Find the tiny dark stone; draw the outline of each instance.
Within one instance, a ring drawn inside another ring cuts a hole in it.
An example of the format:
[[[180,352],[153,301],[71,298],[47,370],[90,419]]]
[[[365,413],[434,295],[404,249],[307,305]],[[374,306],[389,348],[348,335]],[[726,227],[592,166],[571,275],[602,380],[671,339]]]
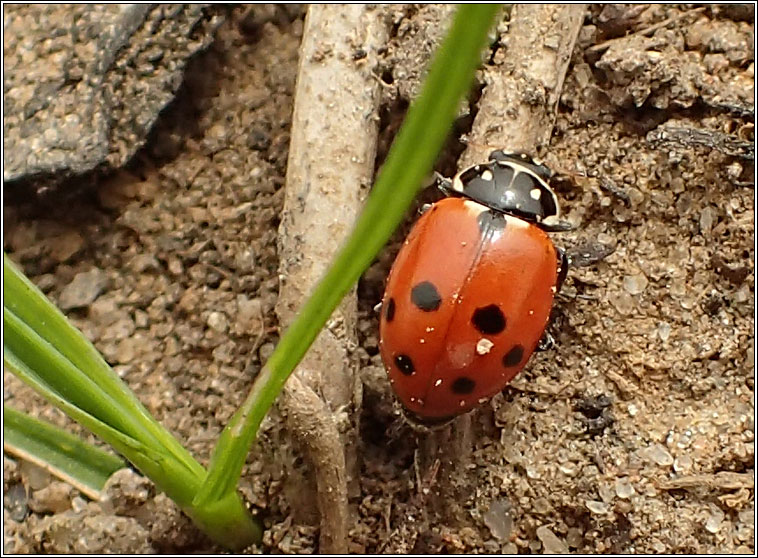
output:
[[[387,322],[391,322],[394,318],[395,312],[395,302],[393,298],[390,298],[387,303],[385,314],[385,318]]]
[[[478,331],[484,334],[497,334],[503,331],[506,326],[506,318],[496,304],[492,304],[487,306],[478,308],[474,312],[472,318],[472,322]]]
[[[428,312],[434,311],[438,309],[441,303],[441,297],[435,286],[431,282],[425,281],[416,285],[411,292],[411,302],[423,311]]]
[[[718,311],[720,310],[723,305],[723,301],[721,297],[717,294],[711,294],[705,298],[701,305],[706,314],[713,317],[717,315]]]
[[[575,410],[580,412],[583,416],[579,417],[590,435],[594,436],[602,433],[605,429],[613,424],[615,419],[611,410],[613,401],[606,394],[602,394],[595,396],[584,396],[574,407]]]
[[[474,381],[469,378],[465,377],[459,377],[452,384],[451,388],[454,393],[461,394],[470,394],[474,389],[476,385]]]
[[[520,345],[515,345],[503,358],[503,365],[506,367],[512,367],[518,365],[521,361],[523,357],[524,351],[523,347]]]
[[[410,376],[415,372],[415,368],[413,363],[410,357],[403,354],[401,354],[395,357],[395,363],[399,370],[404,374]]]
[[[587,419],[594,419],[600,417],[604,409],[611,407],[613,402],[610,397],[604,394],[600,394],[596,396],[583,396],[574,407],[574,409],[582,413]]]

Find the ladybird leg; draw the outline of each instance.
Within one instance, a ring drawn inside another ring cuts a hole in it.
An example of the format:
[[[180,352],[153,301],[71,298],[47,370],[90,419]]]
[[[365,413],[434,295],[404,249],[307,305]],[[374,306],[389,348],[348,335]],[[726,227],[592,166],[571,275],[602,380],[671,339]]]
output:
[[[574,230],[574,226],[568,222],[559,220],[554,222],[548,222],[543,221],[537,225],[546,232],[564,232]]]
[[[435,171],[434,174],[434,183],[437,187],[439,189],[446,194],[448,194],[453,191],[453,181],[443,176],[439,172]]]
[[[561,289],[562,285],[566,278],[569,266],[572,264],[571,258],[563,248],[557,246],[556,250],[557,254],[558,264],[556,286],[556,295]]]
[[[571,260],[564,249],[560,247],[556,247],[556,254],[558,263],[556,285],[556,294],[558,294],[567,275],[569,266],[572,264]],[[540,351],[540,352],[549,350],[553,348],[555,344],[555,339],[546,328],[535,349],[535,351]],[[547,325],[552,324],[553,320],[553,314],[551,311],[551,315]]]
[[[545,331],[539,341],[534,351],[544,352],[543,351],[551,350],[555,345],[555,340],[553,336],[547,331]]]
[[[615,246],[608,245],[592,241],[588,241],[569,250],[569,257],[572,265],[576,267],[588,267],[606,258],[615,252]]]

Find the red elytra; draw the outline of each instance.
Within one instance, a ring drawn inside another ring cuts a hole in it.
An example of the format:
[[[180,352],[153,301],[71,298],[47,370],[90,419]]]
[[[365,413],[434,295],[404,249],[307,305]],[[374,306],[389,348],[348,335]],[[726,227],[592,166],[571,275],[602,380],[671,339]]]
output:
[[[435,424],[470,410],[497,393],[524,367],[535,349],[548,323],[554,296],[559,285],[562,260],[547,233],[534,223],[508,213],[493,210],[470,199],[450,197],[436,203],[422,215],[407,238],[392,267],[383,300],[380,326],[381,354],[393,388],[401,403],[420,423]],[[501,163],[492,163],[493,171],[506,166]]]

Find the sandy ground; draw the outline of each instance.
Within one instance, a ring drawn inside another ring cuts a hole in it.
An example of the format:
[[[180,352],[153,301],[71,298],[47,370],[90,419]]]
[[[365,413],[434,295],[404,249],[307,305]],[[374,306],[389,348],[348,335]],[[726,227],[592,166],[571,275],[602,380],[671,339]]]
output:
[[[364,384],[359,436],[360,482],[351,488],[351,552],[482,553],[753,553],[754,545],[754,162],[743,144],[753,144],[753,24],[740,11],[723,7],[687,14],[666,6],[603,10],[596,5],[587,16],[569,69],[546,162],[562,174],[556,186],[568,218],[581,226],[554,239],[568,249],[599,241],[616,249],[601,263],[571,271],[554,310],[555,349],[536,355],[512,385],[473,415],[475,450],[460,470],[464,514],[448,517],[432,503],[435,478],[417,478],[414,456],[420,437],[399,418],[378,354],[378,321],[374,312],[393,256],[415,213],[359,283],[358,359]],[[210,50],[192,61],[177,100],[162,116],[146,148],[124,169],[65,201],[28,199],[21,190],[7,193],[4,214],[5,249],[52,300],[62,304],[99,295],[69,314],[146,405],[205,464],[214,442],[277,342],[276,304],[279,284],[277,247],[302,12],[274,10],[260,20],[243,19],[241,7],[222,26]],[[4,457],[6,552],[197,552],[217,550],[161,495],[132,473],[120,474],[108,504],[94,504],[32,466]],[[268,527],[262,552],[313,552],[318,538],[318,519],[309,496],[310,474],[273,410],[249,459],[240,490]],[[66,420],[6,373],[5,402],[61,424]],[[390,141],[408,92],[396,83],[385,108],[381,143]],[[410,10],[395,29],[402,33],[424,21]],[[612,40],[669,19],[670,25],[621,41]],[[451,146],[448,160],[462,149]]]

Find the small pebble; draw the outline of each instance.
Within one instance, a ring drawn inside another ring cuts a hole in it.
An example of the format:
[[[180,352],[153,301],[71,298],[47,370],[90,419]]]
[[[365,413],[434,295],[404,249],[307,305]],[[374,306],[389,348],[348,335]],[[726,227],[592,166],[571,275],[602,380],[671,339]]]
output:
[[[645,275],[640,273],[635,275],[628,275],[623,278],[623,285],[625,290],[632,295],[636,295],[642,293],[646,288],[648,284],[648,280]]]
[[[252,249],[247,249],[235,254],[234,262],[236,267],[237,272],[241,274],[246,273],[250,273],[255,270],[256,262],[256,256]]]
[[[106,288],[107,282],[107,276],[100,270],[96,268],[89,271],[77,274],[72,281],[62,290],[58,303],[59,307],[64,310],[86,307],[90,305],[102,292]]]
[[[615,485],[615,492],[618,497],[624,499],[628,499],[632,497],[635,493],[634,489],[628,478],[624,477],[616,480]]]
[[[519,554],[519,551],[517,546],[513,542],[509,542],[502,546],[502,553],[506,555],[514,555]]]
[[[207,320],[207,325],[212,329],[220,333],[225,333],[227,330],[229,325],[228,321],[226,317],[223,313],[214,311],[209,314]]]
[[[509,539],[513,526],[513,518],[511,512],[512,506],[510,502],[507,498],[503,498],[492,501],[489,508],[483,515],[483,520],[485,524],[489,529],[494,537],[501,541]]]
[[[615,309],[622,315],[627,315],[631,313],[634,308],[635,304],[634,300],[628,292],[622,291],[623,292],[614,293],[608,296],[608,300]]]
[[[566,537],[566,541],[569,547],[579,549],[582,545],[583,541],[583,537],[582,533],[579,529],[575,528],[569,528]]]
[[[136,328],[146,328],[149,323],[149,316],[145,311],[137,309],[134,313],[134,320]]]
[[[736,161],[726,167],[728,177],[733,180],[738,180],[741,175],[743,171],[743,166],[738,162]]]
[[[275,347],[273,343],[264,343],[259,350],[259,356],[261,363],[266,363],[274,351]]]
[[[675,472],[680,473],[689,471],[692,467],[693,463],[692,459],[687,455],[678,456],[674,461],[673,466]]]
[[[609,508],[607,504],[603,502],[592,500],[588,500],[585,502],[587,507],[593,514],[597,514],[599,515],[607,513]]]
[[[709,532],[715,534],[720,530],[722,522],[724,518],[724,512],[717,508],[713,508],[710,516],[707,520],[705,524],[705,529]]]
[[[71,497],[72,489],[71,485],[60,481],[56,481],[51,483],[46,487],[40,490],[34,491],[29,501],[29,506],[35,513],[61,513],[71,508]]]
[[[484,338],[480,339],[476,346],[477,354],[482,355],[488,354],[494,345],[494,343],[488,339]]]
[[[514,446],[509,444],[505,446],[504,453],[504,457],[506,461],[510,464],[522,464],[524,460],[523,454]]]
[[[263,327],[262,319],[263,317],[263,312],[261,300],[257,298],[249,299],[243,295],[237,295],[237,306],[238,310],[236,318],[237,322],[237,326],[241,331],[250,335],[256,335],[260,334]]]
[[[700,227],[701,233],[708,233],[712,230],[713,225],[717,218],[717,214],[715,209],[709,206],[703,209],[700,216]]]
[[[162,267],[155,256],[151,254],[138,254],[133,257],[129,263],[132,270],[137,273],[144,273],[148,271],[159,271]]]
[[[56,286],[57,282],[55,275],[47,273],[36,277],[34,281],[37,286],[42,292],[47,293],[53,289]]]
[[[84,245],[84,238],[76,231],[65,231],[57,237],[50,239],[50,255],[55,261],[61,263],[68,260],[82,249]]]
[[[28,511],[28,500],[25,488],[22,483],[18,482],[11,485],[5,493],[4,496],[4,507],[9,513],[11,518],[15,521],[21,521],[25,518]]]
[[[606,503],[612,503],[615,499],[615,491],[608,485],[603,483],[598,486],[598,492],[600,496],[602,501]]]
[[[40,467],[26,460],[19,460],[19,472],[26,485],[32,490],[39,490],[49,485],[52,480],[51,475],[46,471]]]
[[[666,448],[660,444],[657,443],[650,446],[647,450],[647,454],[651,460],[660,466],[669,466],[673,464],[673,458]]]
[[[536,513],[541,514],[545,514],[549,513],[552,509],[552,507],[547,499],[543,497],[538,497],[540,498],[535,499],[533,503],[533,508]]]
[[[665,322],[661,322],[658,326],[657,333],[660,339],[665,342],[669,339],[671,332],[671,325]]]
[[[551,529],[543,525],[536,529],[536,534],[542,543],[545,554],[567,554],[569,551],[567,545],[553,533]]]
[[[170,257],[168,261],[168,269],[170,273],[176,276],[181,276],[184,272],[184,267],[181,260],[176,257]]]
[[[559,470],[564,474],[571,477],[575,476],[578,472],[578,468],[576,464],[572,462],[570,462],[563,464],[559,465]]]
[[[76,496],[72,499],[71,504],[72,510],[76,513],[80,513],[87,508],[87,502],[82,496]]]
[[[115,362],[121,364],[127,364],[133,361],[137,353],[138,342],[132,337],[122,339],[117,345],[113,357]]]

